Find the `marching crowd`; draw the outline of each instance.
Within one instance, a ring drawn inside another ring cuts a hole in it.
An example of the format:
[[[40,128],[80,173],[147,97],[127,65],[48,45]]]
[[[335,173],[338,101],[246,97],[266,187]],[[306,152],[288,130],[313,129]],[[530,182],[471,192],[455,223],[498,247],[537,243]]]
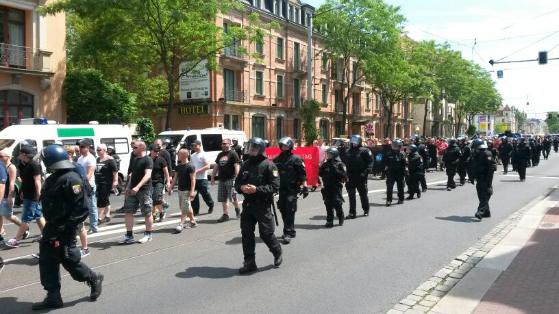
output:
[[[208,187],[217,183],[218,200],[223,212],[217,222],[229,221],[229,203],[233,204],[236,217],[240,218],[244,259],[244,266],[238,270],[243,275],[258,270],[255,261],[255,225],[259,226],[260,236],[273,254],[276,268],[283,262],[281,242],[286,246],[296,237],[295,220],[298,198],[309,194],[305,164],[294,152],[298,144],[287,136],[277,142],[281,153],[270,161],[264,151],[271,144],[261,138],[252,138],[244,148],[231,139],[224,139],[209,180],[210,161],[202,151],[200,142],[196,141],[189,147],[182,146],[176,151],[160,138],[148,146],[141,140],[132,141],[124,206],[116,212],[124,213],[126,230],[120,244],[145,243],[152,240],[153,221],[164,220],[168,206],[164,194],[173,195],[176,185],[181,217],[175,233],[197,226],[196,216],[200,213],[200,195],[208,207],[209,214],[213,211],[214,203]],[[527,167],[539,165],[540,156],[547,160],[552,148],[557,153],[559,149],[559,138],[550,136],[529,138],[504,137],[443,139],[439,138],[386,139],[381,142],[376,139],[363,140],[360,135],[351,135],[348,141],[339,141],[330,146],[320,139],[313,143],[320,153],[319,172],[322,184],[321,190],[327,215],[325,227],[332,228],[335,214],[341,226],[345,220],[357,218],[357,193],[365,216],[369,216],[368,181],[371,176],[386,180],[386,206],[393,206],[393,188],[397,187],[397,204],[420,197],[427,189],[425,172],[446,171],[448,192],[456,188],[455,175],[460,185],[469,182],[476,185],[479,203],[475,216],[480,219],[491,216],[489,202],[492,192],[493,173],[501,163],[504,172],[517,171],[521,181],[525,180]],[[2,226],[4,218],[19,226],[14,237],[3,243],[10,248],[18,248],[19,242],[29,236],[29,223],[35,221],[42,233],[39,257],[41,269],[52,269],[61,263],[78,281],[86,281],[92,288],[92,301],[101,294],[102,275],[94,273],[79,260],[89,254],[86,234],[98,232],[98,225],[111,222],[110,194],[117,194],[119,159],[106,145],[100,144],[94,149],[90,139],[83,139],[75,146],[64,146],[60,143],[48,146],[39,155],[30,144],[19,144],[15,163],[6,152],[0,150],[0,193],[3,197],[0,207],[0,241],[5,232]],[[37,305],[37,309],[62,306],[59,278],[41,273],[42,284],[47,291],[47,298]],[[70,169],[79,174],[76,184],[69,186],[54,179],[43,181],[42,162],[52,177],[65,176]],[[18,175],[21,181],[22,214],[20,220],[13,214],[14,184]],[[133,235],[134,216],[139,209],[145,220],[145,233],[137,242]],[[43,253],[59,246],[72,249],[55,261]],[[283,235],[278,239],[274,234],[278,221],[274,198],[279,193],[277,204],[283,223]],[[349,200],[349,214],[344,214],[342,189],[345,185]],[[52,212],[55,203],[67,208],[63,217]],[[80,239],[81,249],[68,261],[68,253],[76,248],[76,238]],[[75,198],[66,199],[53,191],[61,189]],[[86,207],[86,216],[72,213]],[[85,217],[89,215],[89,231],[84,228]],[[239,201],[237,194],[243,195],[243,202]],[[408,195],[405,199],[405,185]],[[65,242],[59,243],[61,236]]]

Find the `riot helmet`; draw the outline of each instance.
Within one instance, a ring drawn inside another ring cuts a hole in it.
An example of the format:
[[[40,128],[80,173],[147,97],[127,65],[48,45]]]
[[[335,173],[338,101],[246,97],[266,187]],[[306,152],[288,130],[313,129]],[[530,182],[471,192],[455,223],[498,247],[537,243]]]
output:
[[[399,139],[395,139],[394,141],[393,139],[391,146],[393,150],[400,150],[403,144],[401,140]]]
[[[51,144],[44,148],[41,153],[41,158],[43,162],[48,170],[69,169],[76,167],[68,159],[68,154],[66,150],[61,145]]]
[[[339,157],[339,150],[335,147],[331,147],[326,150],[327,156],[328,160],[329,159],[334,159]],[[328,157],[329,155],[331,157],[329,158]]]
[[[278,145],[278,146],[281,150],[283,145],[284,146],[288,147],[289,150],[293,150],[294,148],[294,141],[289,137],[284,137],[280,139]]]
[[[362,145],[362,139],[360,135],[357,135],[355,134],[351,136],[350,139],[349,144],[350,142],[350,147],[354,148],[355,147],[361,147]]]
[[[248,148],[248,152],[250,156],[260,156],[258,155],[264,156],[265,154],[266,142],[261,138],[257,137],[253,137],[253,138],[249,140]]]

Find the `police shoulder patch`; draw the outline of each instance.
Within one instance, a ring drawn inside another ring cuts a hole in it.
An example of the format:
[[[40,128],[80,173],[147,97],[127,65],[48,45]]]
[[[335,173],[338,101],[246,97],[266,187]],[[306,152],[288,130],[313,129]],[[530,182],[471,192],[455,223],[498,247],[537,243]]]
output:
[[[76,185],[72,185],[72,190],[74,194],[79,194],[81,192],[82,188],[81,189],[81,184],[74,184]]]
[[[277,169],[273,169],[272,172],[273,176],[276,177],[278,176],[278,170]]]

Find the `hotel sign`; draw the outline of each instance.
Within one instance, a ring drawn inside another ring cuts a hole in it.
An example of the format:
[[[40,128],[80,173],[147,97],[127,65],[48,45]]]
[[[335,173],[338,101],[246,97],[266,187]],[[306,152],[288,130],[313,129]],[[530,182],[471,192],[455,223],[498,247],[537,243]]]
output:
[[[186,115],[190,116],[195,115],[205,115],[209,114],[209,104],[189,104],[185,105],[179,105],[179,114],[182,115]]]

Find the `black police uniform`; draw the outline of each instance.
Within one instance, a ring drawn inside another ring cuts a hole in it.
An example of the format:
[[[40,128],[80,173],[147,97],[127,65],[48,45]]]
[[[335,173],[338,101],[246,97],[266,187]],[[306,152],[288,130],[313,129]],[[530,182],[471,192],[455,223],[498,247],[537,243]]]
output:
[[[421,191],[420,187],[421,177],[425,178],[425,172],[422,161],[421,157],[418,152],[413,152],[408,155],[408,167],[409,171],[408,188],[409,195],[408,199],[413,199],[415,193],[419,199],[421,196]]]
[[[456,175],[458,165],[460,160],[461,154],[459,147],[455,143],[445,150],[443,157],[443,161],[446,169],[446,173],[448,178],[447,181],[447,189],[452,189],[456,188],[456,184],[454,180],[454,176]]]
[[[430,158],[425,144],[419,144],[418,147],[418,152],[422,160],[423,170],[423,174],[428,169],[430,162]],[[427,190],[427,185],[425,177],[425,175],[424,175],[420,177],[420,181],[422,192],[426,192]]]
[[[526,177],[526,169],[530,162],[531,155],[531,151],[530,147],[526,142],[522,143],[522,142],[518,144],[516,149],[515,154],[516,167],[521,181],[524,181]]]
[[[553,139],[553,148],[556,154],[559,150],[559,137],[555,136]]]
[[[507,141],[503,141],[500,146],[499,149],[499,157],[501,160],[503,166],[503,170],[506,175],[508,172],[508,167],[511,159],[511,155],[513,150],[513,145]]]
[[[343,183],[347,181],[347,174],[345,166],[339,157],[328,159],[319,167],[319,175],[322,179],[323,183],[323,187],[321,191],[326,209],[327,217],[326,216],[327,226],[332,226],[334,217],[334,209],[340,225],[343,225],[344,219],[344,214],[342,206],[344,200],[342,194]]]
[[[300,187],[306,180],[306,172],[304,163],[300,156],[293,154],[292,151],[282,151],[282,153],[273,160],[279,172],[280,181],[278,207],[282,216],[283,224],[283,232],[284,238],[287,236],[293,239],[296,235],[294,222],[297,209],[297,195],[300,191]]]
[[[271,209],[273,200],[273,195],[278,192],[280,184],[279,174],[276,166],[263,155],[258,155],[247,159],[242,165],[239,173],[235,181],[235,190],[244,195],[243,208],[241,216],[241,222],[242,242],[245,264],[245,266],[251,265],[256,269],[255,260],[255,225],[258,224],[259,228],[260,237],[267,246],[276,259],[281,256],[281,246],[274,234],[275,229],[274,218],[274,214]],[[256,186],[256,193],[252,194],[244,194],[240,186],[248,184]]]
[[[550,138],[549,137],[545,137],[542,143],[543,149],[543,154],[544,160],[547,160],[549,156],[551,149],[552,143]]]
[[[53,307],[63,306],[59,291],[61,287],[59,269],[60,263],[69,272],[73,279],[82,282],[87,282],[92,288],[92,300],[96,297],[93,290],[98,288],[98,280],[102,280],[102,275],[94,273],[90,268],[81,262],[80,250],[76,245],[76,236],[78,232],[78,227],[88,216],[88,212],[83,210],[83,202],[85,201],[83,181],[79,174],[69,169],[65,169],[56,171],[46,179],[42,189],[41,198],[43,213],[46,223],[42,233],[42,238],[40,242],[40,254],[39,263],[41,283],[48,294],[45,301]]]
[[[368,179],[368,173],[372,172],[373,160],[369,149],[362,147],[352,147],[344,153],[341,159],[347,167],[347,172],[348,180],[346,184],[346,189],[348,193],[349,203],[350,206],[348,218],[354,218],[356,215],[356,189],[359,194],[361,202],[361,205],[365,215],[368,215],[370,207],[369,203],[367,183]]]
[[[482,218],[491,217],[489,203],[490,198],[493,193],[492,184],[493,178],[493,174],[497,166],[491,152],[485,149],[482,149],[475,154],[472,163],[472,176],[471,180],[476,182],[476,189],[479,201],[479,205],[475,216],[480,219]]]
[[[463,142],[460,146],[461,154],[457,168],[457,172],[459,176],[459,180],[461,185],[464,185],[466,181],[466,177],[468,168],[471,161],[471,150],[469,146],[464,143]]]
[[[391,204],[393,197],[393,189],[395,182],[397,185],[399,203],[403,203],[404,199],[404,184],[406,169],[406,157],[404,153],[398,150],[391,150],[386,157],[386,174],[387,196],[387,205]]]

